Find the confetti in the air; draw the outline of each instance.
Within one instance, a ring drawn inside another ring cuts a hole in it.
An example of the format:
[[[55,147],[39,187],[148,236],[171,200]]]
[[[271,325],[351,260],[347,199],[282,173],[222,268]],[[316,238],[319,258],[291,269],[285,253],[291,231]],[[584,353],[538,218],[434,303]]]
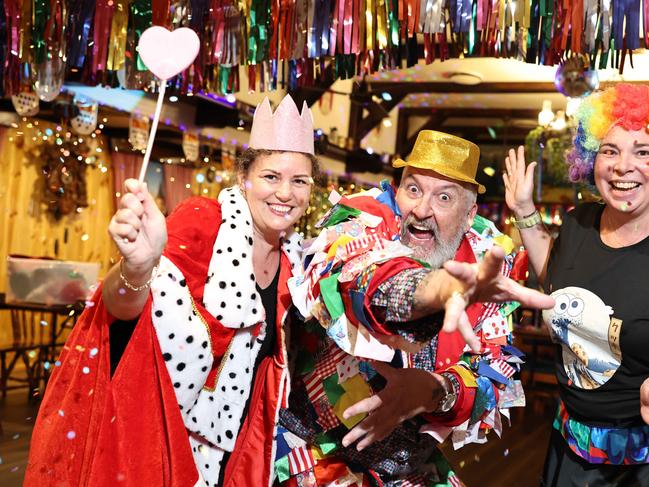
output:
[[[88,374],[90,371],[89,367],[85,366],[87,367],[83,367],[82,370],[83,374]]]
[[[70,440],[74,439],[76,436],[76,435],[75,431],[69,431],[66,436]]]
[[[91,358],[97,355],[98,351],[98,348],[92,348],[89,353],[89,355]]]

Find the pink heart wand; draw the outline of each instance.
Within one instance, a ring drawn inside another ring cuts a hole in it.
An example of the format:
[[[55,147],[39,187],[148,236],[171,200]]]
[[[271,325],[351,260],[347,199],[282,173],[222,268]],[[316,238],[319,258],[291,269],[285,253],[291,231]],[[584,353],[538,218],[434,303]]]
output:
[[[181,28],[171,31],[159,26],[153,26],[143,31],[138,44],[138,53],[146,66],[160,81],[160,88],[151,129],[139,177],[140,183],[144,180],[153,145],[166,90],[166,81],[184,70],[191,65],[198,54],[200,46],[200,41],[196,33],[188,28]]]

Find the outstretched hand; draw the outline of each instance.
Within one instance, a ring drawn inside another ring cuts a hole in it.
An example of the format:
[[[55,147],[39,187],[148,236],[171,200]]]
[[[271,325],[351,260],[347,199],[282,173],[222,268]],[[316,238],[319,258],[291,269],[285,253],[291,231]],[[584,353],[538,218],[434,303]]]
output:
[[[547,309],[554,307],[554,301],[552,297],[521,285],[502,274],[501,270],[505,256],[504,249],[494,245],[485,255],[482,261],[477,264],[470,264],[453,261],[448,261],[444,264],[444,268],[455,280],[454,286],[455,290],[445,304],[445,314],[443,330],[447,332],[459,331],[474,352],[478,352],[480,348],[480,343],[472,328],[466,313],[466,307],[470,304],[476,302],[498,302],[519,301],[524,307]]]
[[[378,393],[360,401],[345,410],[342,415],[347,418],[363,413],[368,413],[367,417],[353,428],[342,440],[343,446],[347,446],[359,440],[355,448],[359,451],[375,442],[384,439],[400,424],[404,421],[422,413],[435,410],[444,392],[442,385],[434,375],[424,370],[412,368],[399,369],[391,367],[388,363],[378,362],[372,362],[372,367],[387,380],[386,386]]]

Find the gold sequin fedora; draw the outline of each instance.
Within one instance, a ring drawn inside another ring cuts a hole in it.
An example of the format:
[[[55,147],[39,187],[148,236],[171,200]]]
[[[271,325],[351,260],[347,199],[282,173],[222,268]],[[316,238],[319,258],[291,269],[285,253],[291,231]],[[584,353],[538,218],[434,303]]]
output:
[[[475,180],[480,154],[479,147],[473,143],[459,137],[433,130],[421,130],[418,135],[413,149],[407,160],[397,159],[391,164],[396,168],[410,166],[433,171],[451,179],[472,184],[477,186],[477,191],[481,194],[485,192],[486,188]]]

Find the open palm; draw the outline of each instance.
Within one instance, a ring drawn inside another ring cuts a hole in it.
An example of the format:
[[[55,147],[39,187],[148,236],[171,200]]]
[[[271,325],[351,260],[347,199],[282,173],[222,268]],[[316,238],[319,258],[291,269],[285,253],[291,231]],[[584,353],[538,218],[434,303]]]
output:
[[[532,162],[528,165],[526,165],[524,150],[524,146],[519,146],[517,150],[510,149],[508,155],[505,160],[505,171],[503,174],[503,179],[505,187],[505,201],[510,210],[515,214],[517,218],[528,215],[534,211],[533,195],[534,183],[534,172],[537,162]]]

